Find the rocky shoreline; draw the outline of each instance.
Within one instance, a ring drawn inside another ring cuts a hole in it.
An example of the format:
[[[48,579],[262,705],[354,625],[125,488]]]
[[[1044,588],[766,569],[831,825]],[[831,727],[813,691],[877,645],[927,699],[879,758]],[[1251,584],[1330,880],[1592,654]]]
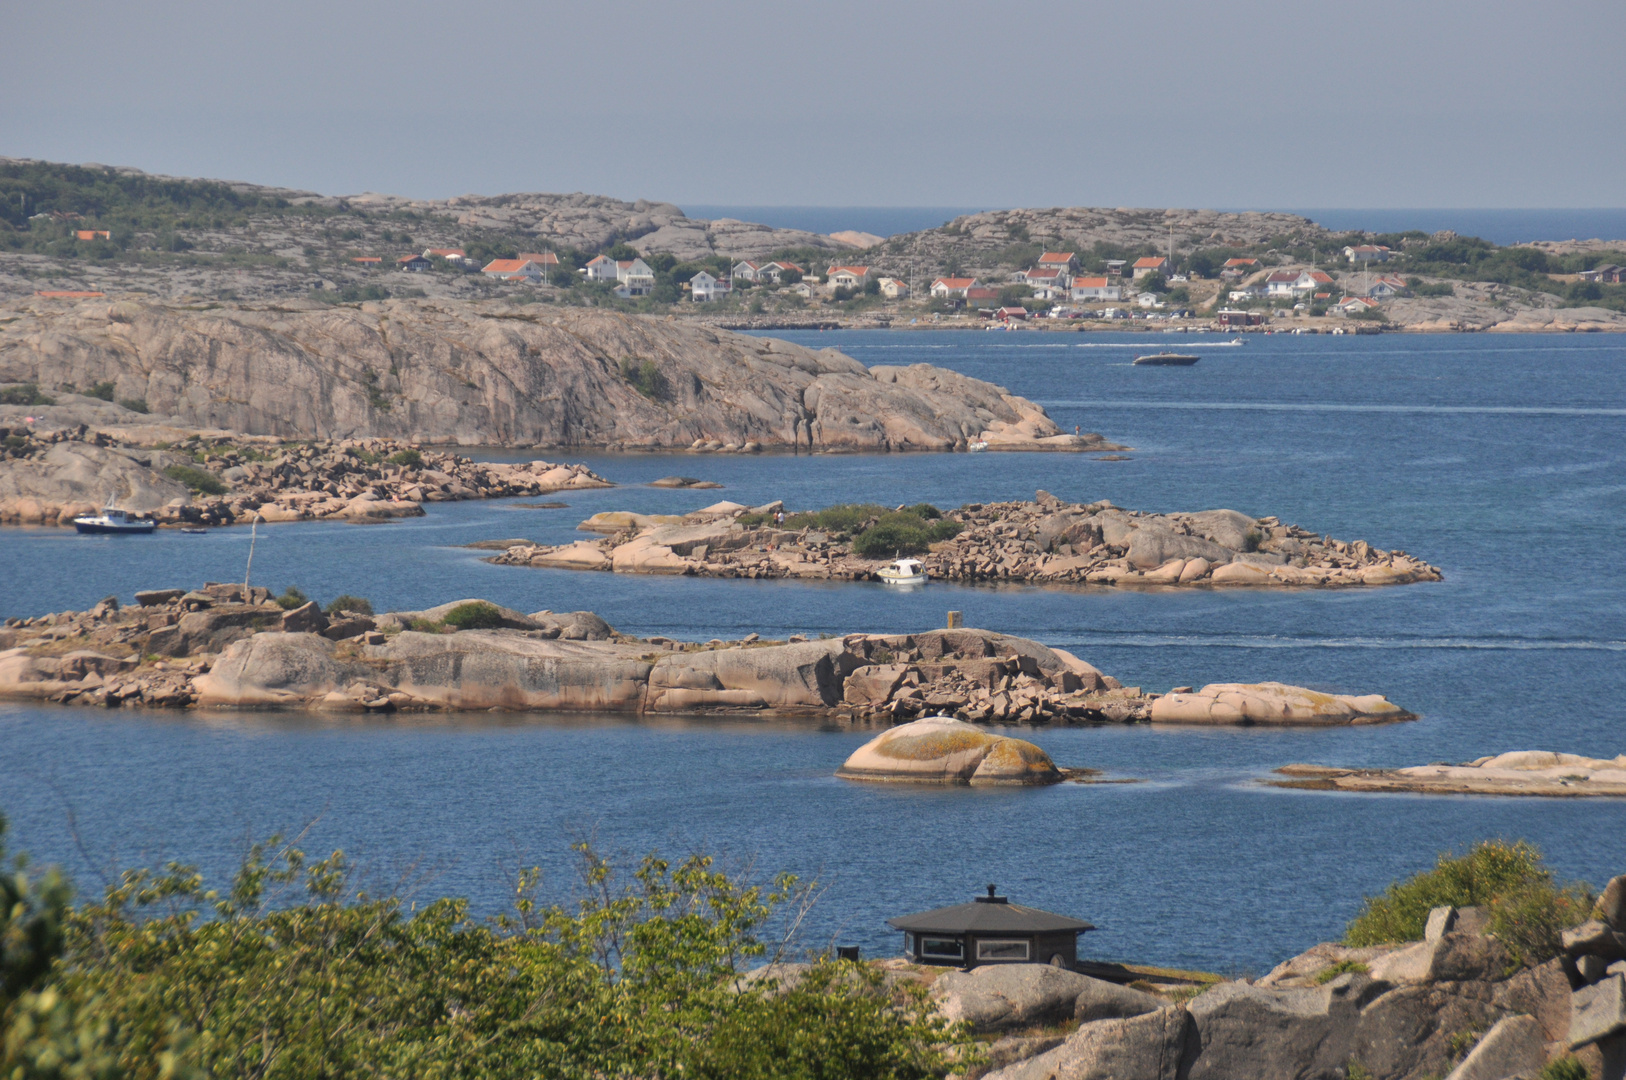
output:
[[[1231,700],[1239,688],[1228,683],[1164,695],[1126,686],[1070,653],[1019,637],[978,629],[932,630],[914,634],[849,634],[838,638],[691,642],[620,634],[592,612],[523,614],[482,600],[463,600],[416,612],[334,611],[236,584],[209,584],[198,590],[164,589],[137,593],[134,606],[110,597],[88,611],[8,619],[0,630],[0,697],[108,707],[236,707],[380,712],[484,709],[659,714],[733,713],[816,717],[829,722],[891,724],[928,716],[950,716],[972,723],[1079,724],[1157,722],[1241,725],[1264,723],[1321,726],[1414,718],[1380,697],[1338,698],[1272,682],[1239,687],[1252,709],[1209,709],[1159,715],[1160,701]]]
[[[1613,759],[1596,759],[1580,755],[1542,751],[1513,751],[1460,764],[1441,763],[1396,769],[1352,769],[1303,764],[1286,765],[1274,771],[1287,779],[1266,781],[1272,786],[1317,791],[1570,798],[1607,797],[1626,798],[1626,754]]]
[[[72,525],[74,516],[96,513],[109,497],[121,508],[165,526],[217,526],[262,521],[333,520],[363,522],[422,515],[426,502],[540,495],[560,491],[614,486],[584,466],[534,461],[518,463],[478,462],[442,449],[391,439],[316,440],[296,442],[218,432],[156,432],[176,436],[174,443],[137,430],[93,429],[83,424],[46,431],[25,425],[0,426],[0,525]]]
[[[1231,509],[1160,515],[1120,509],[1109,502],[1069,503],[1040,490],[1034,501],[967,505],[940,515],[954,536],[933,543],[919,556],[930,578],[965,583],[1185,586],[1300,586],[1329,588],[1389,585],[1442,580],[1441,570],[1403,552],[1380,550],[1363,541],[1345,542],[1267,517],[1253,518]],[[810,525],[790,529],[778,523],[781,503],[750,508],[726,501],[681,517],[603,512],[583,523],[582,528],[609,535],[562,546],[516,542],[488,560],[499,565],[717,577],[872,581],[893,556],[868,559],[854,553],[854,537],[876,521],[860,522],[846,533]]]
[[[1033,964],[984,965],[967,970],[924,968],[896,959],[876,962],[888,982],[908,978],[925,984],[939,1014],[967,1024],[984,1044],[984,1059],[964,1072],[965,1080],[1077,1080],[1142,1077],[1163,1080],[1332,1080],[1360,1076],[1383,1080],[1525,1080],[1571,1076],[1618,1080],[1626,1073],[1626,876],[1610,880],[1587,922],[1563,930],[1552,959],[1523,959],[1516,947],[1493,934],[1490,908],[1440,906],[1429,911],[1423,940],[1359,947],[1330,942],[1316,945],[1257,979],[1168,979],[1149,969],[1077,964],[1103,978],[1057,966]],[[806,966],[779,965],[772,975],[783,982],[799,977]]]

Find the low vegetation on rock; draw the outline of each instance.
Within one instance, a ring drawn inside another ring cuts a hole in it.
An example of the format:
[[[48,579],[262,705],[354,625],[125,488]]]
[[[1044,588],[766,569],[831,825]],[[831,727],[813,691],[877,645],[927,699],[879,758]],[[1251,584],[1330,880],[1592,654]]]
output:
[[[1483,841],[1461,855],[1441,854],[1434,868],[1393,885],[1381,895],[1368,898],[1346,931],[1346,941],[1351,947],[1420,940],[1423,936],[1430,911],[1441,906],[1485,908],[1490,914],[1489,928],[1520,962],[1532,967],[1562,953],[1561,931],[1585,920],[1596,899],[1585,884],[1557,885],[1536,847],[1524,842]]]

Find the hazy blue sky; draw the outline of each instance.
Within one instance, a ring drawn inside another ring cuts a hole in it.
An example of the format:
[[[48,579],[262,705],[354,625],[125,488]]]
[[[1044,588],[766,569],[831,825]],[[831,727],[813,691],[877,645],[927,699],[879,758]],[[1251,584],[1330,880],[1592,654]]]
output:
[[[585,191],[683,204],[1596,207],[1626,205],[1626,99],[1618,92],[1626,28],[1623,0],[1542,1],[1374,0],[1364,3],[886,3],[870,2],[551,3],[540,0],[206,2],[12,2],[0,20],[0,153],[352,193],[370,189],[423,197],[514,191]]]

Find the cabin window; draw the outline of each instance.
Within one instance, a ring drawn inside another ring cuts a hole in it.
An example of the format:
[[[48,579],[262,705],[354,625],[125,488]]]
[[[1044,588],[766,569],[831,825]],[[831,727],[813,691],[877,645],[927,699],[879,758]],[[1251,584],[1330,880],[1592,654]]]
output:
[[[949,938],[935,938],[921,937],[920,942],[920,956],[926,957],[962,959],[964,955],[963,943],[959,939]]]
[[[915,938],[912,932],[905,932],[905,955],[912,955],[915,951]]]
[[[1029,942],[1025,940],[1011,940],[994,939],[990,940],[979,940],[977,944],[977,960],[1028,960],[1030,953]]]

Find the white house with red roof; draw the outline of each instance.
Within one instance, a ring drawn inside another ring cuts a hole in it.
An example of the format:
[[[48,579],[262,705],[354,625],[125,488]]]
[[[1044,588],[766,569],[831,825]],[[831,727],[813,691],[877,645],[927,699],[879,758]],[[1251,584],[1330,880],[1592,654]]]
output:
[[[1379,276],[1370,286],[1367,290],[1367,295],[1375,299],[1385,299],[1397,296],[1404,296],[1409,295],[1409,287],[1403,279],[1393,276]]]
[[[1065,270],[1058,267],[1036,267],[1023,275],[1023,281],[1034,289],[1034,296],[1043,299],[1050,299],[1065,295],[1070,278]]]
[[[1172,265],[1168,258],[1160,256],[1149,256],[1138,259],[1132,266],[1132,279],[1139,279],[1152,274],[1161,274],[1167,277],[1172,271]]]
[[[826,276],[826,285],[832,291],[842,288],[862,290],[872,275],[872,268],[865,266],[829,266]]]
[[[588,281],[613,281],[618,280],[617,262],[605,255],[599,255],[588,262],[583,270]]]
[[[910,291],[908,284],[900,279],[889,277],[881,277],[878,283],[881,295],[889,299],[897,300],[908,298]]]
[[[805,276],[806,271],[796,263],[787,262],[771,262],[763,265],[757,270],[758,280],[779,284],[786,275],[793,275],[799,278]]]
[[[967,290],[977,287],[979,283],[976,278],[960,277],[940,277],[932,282],[929,291],[932,297],[942,299],[966,299]]]
[[[1336,305],[1335,309],[1345,314],[1355,314],[1376,309],[1379,305],[1377,301],[1371,298],[1355,297],[1346,297]]]
[[[732,266],[731,275],[734,280],[756,282],[758,278],[763,265],[752,261],[741,261]]]
[[[655,275],[653,269],[639,257],[628,260],[620,260],[615,263],[618,283],[617,295],[626,297],[646,295],[653,290]]]
[[[1041,254],[1036,265],[1042,268],[1055,268],[1070,276],[1078,270],[1078,260],[1075,252],[1047,252]]]
[[[1123,287],[1105,276],[1093,277],[1078,276],[1072,279],[1069,292],[1071,300],[1076,302],[1101,301],[1120,301],[1122,297]]]
[[[705,271],[699,271],[690,281],[691,298],[695,302],[709,302],[727,297],[731,291],[731,283],[717,278]]]
[[[1327,273],[1317,270],[1280,270],[1271,272],[1265,282],[1267,295],[1271,297],[1296,297],[1302,294],[1313,292],[1320,288],[1332,285],[1333,280]]]
[[[501,280],[514,281],[522,280],[538,283],[546,279],[546,269],[529,258],[494,259],[482,268],[482,273],[486,276]]]
[[[1391,256],[1391,248],[1379,245],[1357,245],[1343,248],[1343,253],[1352,264],[1388,261]]]

